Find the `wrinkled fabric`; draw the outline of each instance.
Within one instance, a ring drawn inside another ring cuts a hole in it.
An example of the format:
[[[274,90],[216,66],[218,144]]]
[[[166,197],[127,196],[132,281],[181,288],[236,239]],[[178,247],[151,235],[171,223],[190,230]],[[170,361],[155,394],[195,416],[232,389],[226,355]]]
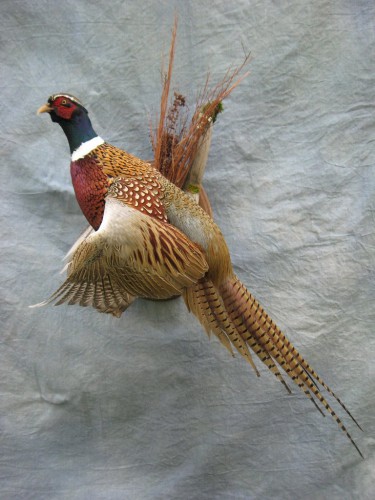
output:
[[[375,391],[374,386],[374,171],[375,7],[373,1],[207,1],[46,1],[1,1],[1,233],[1,405],[0,496],[5,499],[291,499],[373,499],[375,475],[374,440]],[[343,400],[364,428],[363,434],[331,398],[332,403],[365,456],[364,461],[329,416],[323,418],[296,387],[291,396],[263,366],[259,380],[242,358],[232,358],[215,339],[208,340],[198,322],[188,313],[181,299],[158,303],[139,299],[119,320],[88,309],[66,306],[31,309],[27,307],[48,297],[61,283],[62,257],[87,225],[74,198],[69,171],[69,151],[63,132],[47,117],[34,114],[52,93],[66,91],[78,96],[89,110],[96,131],[108,141],[148,160],[152,157],[148,126],[156,121],[160,97],[162,56],[167,54],[175,10],[179,20],[173,87],[189,97],[191,109],[209,70],[213,85],[251,50],[250,74],[227,100],[216,124],[204,182],[216,219],[227,239],[236,272],[310,363]]]

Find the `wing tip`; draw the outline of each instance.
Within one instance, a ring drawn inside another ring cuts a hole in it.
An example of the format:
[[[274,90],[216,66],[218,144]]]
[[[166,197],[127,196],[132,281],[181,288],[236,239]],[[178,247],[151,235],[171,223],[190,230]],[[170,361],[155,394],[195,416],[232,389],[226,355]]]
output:
[[[27,307],[31,309],[43,307],[49,304],[50,302],[50,300],[46,299],[48,300],[45,300],[39,303],[30,305]]]

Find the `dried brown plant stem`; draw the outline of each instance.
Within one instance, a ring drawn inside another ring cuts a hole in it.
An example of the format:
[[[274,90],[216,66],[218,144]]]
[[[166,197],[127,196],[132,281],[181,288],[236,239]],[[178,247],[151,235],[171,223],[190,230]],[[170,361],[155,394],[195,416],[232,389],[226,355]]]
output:
[[[159,166],[162,154],[163,137],[168,106],[168,102],[172,75],[175,50],[175,44],[178,24],[177,17],[175,17],[169,54],[168,71],[166,75],[164,73],[163,87],[160,104],[160,113],[158,126],[156,130],[156,137],[151,134],[154,153],[154,161],[155,167],[160,169]]]
[[[175,52],[177,28],[177,18],[175,18],[169,52],[168,69],[163,74],[163,87],[160,105],[160,114],[155,134],[151,134],[154,153],[154,166],[158,169],[171,181],[185,190],[196,193],[195,197],[203,207],[210,213],[211,209],[206,193],[199,195],[202,189],[202,179],[204,174],[210,146],[212,133],[212,126],[218,114],[222,109],[222,102],[249,73],[240,74],[248,63],[251,56],[246,55],[242,64],[234,69],[229,68],[220,82],[211,89],[209,88],[210,78],[208,73],[202,90],[198,96],[192,118],[189,125],[185,97],[175,91],[173,100],[169,105],[169,99]]]

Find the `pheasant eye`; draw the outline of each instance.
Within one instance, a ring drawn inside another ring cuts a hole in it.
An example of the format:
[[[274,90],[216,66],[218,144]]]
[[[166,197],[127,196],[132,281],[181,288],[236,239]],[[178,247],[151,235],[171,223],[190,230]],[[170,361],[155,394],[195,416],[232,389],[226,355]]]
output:
[[[61,103],[63,104],[61,105],[66,105],[67,104],[67,100],[63,99]]]

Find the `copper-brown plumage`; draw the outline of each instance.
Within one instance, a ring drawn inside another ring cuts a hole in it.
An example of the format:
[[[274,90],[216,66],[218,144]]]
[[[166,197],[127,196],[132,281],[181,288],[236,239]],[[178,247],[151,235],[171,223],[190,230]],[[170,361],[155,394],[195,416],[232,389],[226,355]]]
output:
[[[181,293],[188,308],[198,319],[208,334],[213,333],[231,353],[233,347],[247,360],[259,377],[252,353],[290,390],[283,378],[281,370],[294,382],[319,409],[319,405],[326,409],[361,454],[346,428],[319,389],[318,383],[332,395],[351,417],[342,402],[304,359],[233,272],[229,252],[221,231],[211,218],[198,204],[149,164],[116,147],[102,142],[71,163],[73,184],[80,205],[89,222],[96,230],[85,236],[68,254],[67,279],[46,303],[51,302],[94,306],[99,311],[119,316],[136,296],[161,300]],[[56,113],[58,122],[59,110],[57,105],[50,113]]]

